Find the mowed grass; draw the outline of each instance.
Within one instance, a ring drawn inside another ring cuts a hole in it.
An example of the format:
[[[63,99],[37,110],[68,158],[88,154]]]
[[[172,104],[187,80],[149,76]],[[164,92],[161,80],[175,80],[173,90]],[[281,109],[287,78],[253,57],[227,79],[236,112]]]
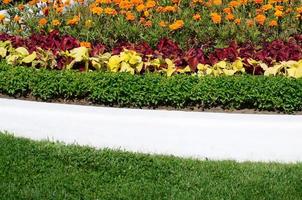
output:
[[[106,199],[114,200],[119,199],[207,199],[212,200],[233,199],[237,200],[244,199],[262,199],[283,200],[302,199],[302,164],[250,163],[239,163],[232,161],[202,161],[164,156],[155,156],[108,150],[96,150],[92,148],[76,146],[65,146],[64,144],[47,142],[36,142],[26,139],[17,138],[3,133],[0,136],[0,199],[8,200],[13,199]]]

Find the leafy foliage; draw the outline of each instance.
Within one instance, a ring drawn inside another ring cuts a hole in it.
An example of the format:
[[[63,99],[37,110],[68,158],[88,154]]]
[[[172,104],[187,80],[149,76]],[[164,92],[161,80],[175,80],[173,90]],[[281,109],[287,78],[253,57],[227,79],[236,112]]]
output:
[[[22,67],[13,67],[2,63],[0,69],[0,93],[12,96],[25,96],[30,95],[36,98],[48,101],[60,98],[71,99],[85,99],[97,104],[113,106],[132,107],[146,107],[153,108],[164,106],[179,108],[192,107],[208,108],[219,107],[227,109],[241,109],[246,108],[273,111],[279,111],[288,113],[302,110],[302,79],[294,79],[282,77],[273,77],[242,75],[230,76],[202,76],[204,77],[181,75],[177,75],[170,77],[163,76],[159,74],[147,73],[144,75],[132,75],[128,73],[120,73],[98,72],[81,73],[73,71],[51,71],[47,70]]]

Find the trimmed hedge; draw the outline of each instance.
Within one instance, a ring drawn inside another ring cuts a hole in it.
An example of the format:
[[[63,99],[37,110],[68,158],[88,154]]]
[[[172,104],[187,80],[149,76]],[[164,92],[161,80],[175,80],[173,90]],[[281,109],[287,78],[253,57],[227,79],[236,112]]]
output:
[[[97,104],[126,107],[153,107],[166,106],[178,108],[193,107],[209,108],[220,107],[227,109],[241,109],[245,108],[272,111],[279,111],[289,113],[302,110],[302,79],[293,79],[282,77],[251,76],[247,75],[239,76],[205,77],[199,78],[195,76],[183,75],[178,75],[170,77],[166,77],[159,74],[133,75],[125,73],[91,72],[87,73],[81,73],[74,71],[55,71],[22,67],[13,67],[0,62],[0,93],[17,97],[30,95],[36,98],[46,101],[61,99],[84,99]]]

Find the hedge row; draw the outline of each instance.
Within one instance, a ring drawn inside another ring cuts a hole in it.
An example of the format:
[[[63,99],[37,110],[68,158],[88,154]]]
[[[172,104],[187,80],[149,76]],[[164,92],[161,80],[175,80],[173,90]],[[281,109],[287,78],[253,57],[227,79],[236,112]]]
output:
[[[133,75],[122,73],[95,72],[81,73],[73,71],[61,71],[39,70],[31,68],[9,66],[0,62],[0,94],[20,97],[30,95],[38,99],[46,101],[61,99],[74,99],[72,100],[84,99],[97,104],[126,107],[153,107],[166,106],[178,108],[193,107],[209,108],[220,107],[227,109],[241,109],[245,108],[272,111],[279,111],[288,113],[302,110],[302,79],[293,79],[282,77],[248,76],[250,75],[213,77],[209,76],[199,78],[195,76],[183,75],[178,75],[171,77],[167,77],[157,74]]]

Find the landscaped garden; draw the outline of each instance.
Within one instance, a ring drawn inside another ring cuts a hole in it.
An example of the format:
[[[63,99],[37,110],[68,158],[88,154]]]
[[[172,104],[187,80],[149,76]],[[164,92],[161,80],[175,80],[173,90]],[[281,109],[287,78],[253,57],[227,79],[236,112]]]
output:
[[[30,0],[0,0],[0,98],[14,98],[39,101],[150,109],[175,109],[189,111],[230,111],[254,113],[301,114],[302,108],[302,1],[298,0]],[[302,193],[301,164],[256,163],[229,161],[204,161],[174,157],[146,155],[115,150],[96,150],[88,147],[70,146],[48,142],[36,142],[7,135],[3,131],[7,128],[35,139],[59,137],[62,129],[62,139],[68,141],[83,140],[83,144],[91,144],[92,140],[103,140],[92,143],[99,147],[118,147],[133,147],[143,149],[147,144],[158,152],[176,152],[180,155],[212,155],[216,158],[250,158],[271,161],[269,155],[284,161],[301,162],[300,116],[279,115],[271,116],[245,114],[233,120],[234,115],[220,114],[198,113],[184,117],[184,112],[152,111],[138,112],[134,110],[103,108],[51,104],[1,99],[0,112],[0,171],[0,197],[7,199],[301,199]],[[213,137],[218,132],[226,135],[220,138]],[[278,121],[279,129],[273,126],[274,120]],[[84,123],[93,125],[83,129]],[[145,142],[143,147],[134,143]],[[204,149],[198,148],[202,140]],[[169,139],[176,135],[172,143]],[[243,141],[245,145],[235,145]],[[254,147],[262,150],[253,151]]]

